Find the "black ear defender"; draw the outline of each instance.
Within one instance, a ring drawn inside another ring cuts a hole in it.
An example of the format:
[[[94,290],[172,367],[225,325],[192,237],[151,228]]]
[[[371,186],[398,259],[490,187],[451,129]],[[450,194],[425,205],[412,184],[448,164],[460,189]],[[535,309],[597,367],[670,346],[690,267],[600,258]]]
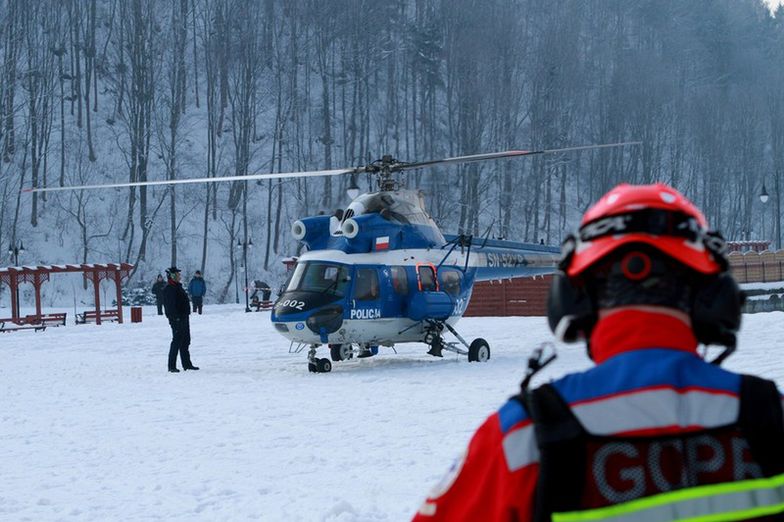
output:
[[[734,349],[736,345],[736,333],[741,326],[742,308],[745,301],[745,295],[729,272],[723,272],[714,276],[710,276],[695,289],[691,313],[692,327],[698,341],[705,345],[714,344],[722,345]]]
[[[588,340],[591,332],[598,319],[594,303],[585,287],[576,285],[565,273],[573,257],[576,248],[577,240],[575,234],[568,234],[562,243],[561,248],[561,258],[558,264],[559,271],[555,273],[549,289],[547,306],[548,322],[551,330],[560,342],[573,343],[583,339]]]
[[[722,345],[727,348],[710,363],[718,365],[735,351],[737,341],[736,334],[741,324],[742,308],[747,298],[730,273],[725,239],[718,231],[708,231],[703,238],[703,243],[722,269],[718,274],[705,277],[695,288],[690,315],[692,323],[692,328],[698,341],[706,346],[710,344]]]
[[[597,313],[592,300],[586,288],[580,286],[576,286],[564,272],[558,271],[553,277],[548,296],[548,320],[551,330],[559,341],[570,343],[589,338],[592,330],[598,319]]]

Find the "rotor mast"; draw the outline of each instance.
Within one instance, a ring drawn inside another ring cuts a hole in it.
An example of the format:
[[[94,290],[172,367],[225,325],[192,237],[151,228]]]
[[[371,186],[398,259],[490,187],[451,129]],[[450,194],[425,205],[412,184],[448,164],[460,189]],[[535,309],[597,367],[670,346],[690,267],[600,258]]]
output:
[[[371,173],[375,174],[379,191],[394,191],[400,188],[400,183],[393,176],[393,174],[402,170],[409,164],[407,163],[398,161],[390,155],[385,155],[380,159],[375,161],[364,167],[358,167],[356,171]]]

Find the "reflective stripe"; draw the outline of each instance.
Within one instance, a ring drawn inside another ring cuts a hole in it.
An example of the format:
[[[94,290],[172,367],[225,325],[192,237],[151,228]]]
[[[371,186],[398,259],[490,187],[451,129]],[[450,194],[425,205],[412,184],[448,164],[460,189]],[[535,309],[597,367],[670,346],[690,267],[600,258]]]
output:
[[[656,495],[598,509],[553,514],[552,521],[557,522],[589,521],[602,520],[617,522],[657,522],[666,520],[686,522],[710,522],[743,520],[775,514],[784,513],[784,474],[775,477],[701,486]]]
[[[529,424],[528,426],[512,431],[505,436],[502,442],[505,458],[509,471],[515,471],[533,463],[538,462],[539,458],[539,453],[536,442],[533,424]]]
[[[635,392],[572,405],[572,410],[589,433],[601,436],[632,432],[640,430],[673,427],[691,427],[712,428],[732,424],[737,421],[740,403],[738,397],[722,393],[712,393],[700,390],[692,390],[680,393],[673,389],[667,388]],[[539,460],[533,426],[529,424],[523,428],[509,432],[503,439],[503,448],[509,470],[514,471]]]
[[[734,423],[737,419],[739,411],[739,400],[736,396],[720,393],[711,393],[699,390],[693,390],[680,393],[673,389],[657,389],[626,394],[574,405],[572,409],[580,422],[589,433],[596,435],[607,435],[673,426],[712,428]]]

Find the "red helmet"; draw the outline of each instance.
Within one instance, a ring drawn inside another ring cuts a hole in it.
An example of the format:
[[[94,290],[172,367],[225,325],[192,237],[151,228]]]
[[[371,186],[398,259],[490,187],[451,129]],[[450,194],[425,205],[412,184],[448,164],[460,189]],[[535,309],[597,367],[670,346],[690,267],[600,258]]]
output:
[[[706,274],[714,274],[724,271],[722,254],[723,242],[720,237],[708,233],[706,218],[686,197],[673,188],[661,183],[650,185],[636,185],[620,184],[606,194],[584,214],[578,234],[567,239],[566,252],[562,267],[568,276],[573,277],[579,275],[595,263],[620,247],[632,243],[643,243],[651,246],[698,272]]]

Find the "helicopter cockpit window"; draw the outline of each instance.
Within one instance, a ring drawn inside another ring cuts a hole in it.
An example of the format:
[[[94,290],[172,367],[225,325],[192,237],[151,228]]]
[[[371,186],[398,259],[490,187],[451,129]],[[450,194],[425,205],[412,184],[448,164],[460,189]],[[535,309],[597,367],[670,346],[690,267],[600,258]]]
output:
[[[354,298],[358,300],[374,300],[379,298],[379,283],[377,273],[375,269],[357,269],[356,274],[356,279],[354,289]]]
[[[437,285],[435,273],[433,267],[425,265],[427,266],[419,266],[418,269],[419,287],[420,291],[437,291]]]
[[[400,295],[408,295],[408,280],[406,271],[404,267],[400,266],[394,266],[390,268],[391,272],[391,276],[392,280],[393,288],[396,293]]]
[[[457,296],[460,294],[461,278],[460,272],[453,270],[440,270],[439,274],[441,281],[441,289],[452,296]]]
[[[323,293],[331,294],[337,296],[343,296],[349,281],[348,272],[344,266],[317,262],[307,262],[298,264],[286,290],[291,291],[296,290],[301,291]]]
[[[285,287],[285,291],[289,291],[296,290],[299,285],[306,268],[306,263],[297,263]]]

